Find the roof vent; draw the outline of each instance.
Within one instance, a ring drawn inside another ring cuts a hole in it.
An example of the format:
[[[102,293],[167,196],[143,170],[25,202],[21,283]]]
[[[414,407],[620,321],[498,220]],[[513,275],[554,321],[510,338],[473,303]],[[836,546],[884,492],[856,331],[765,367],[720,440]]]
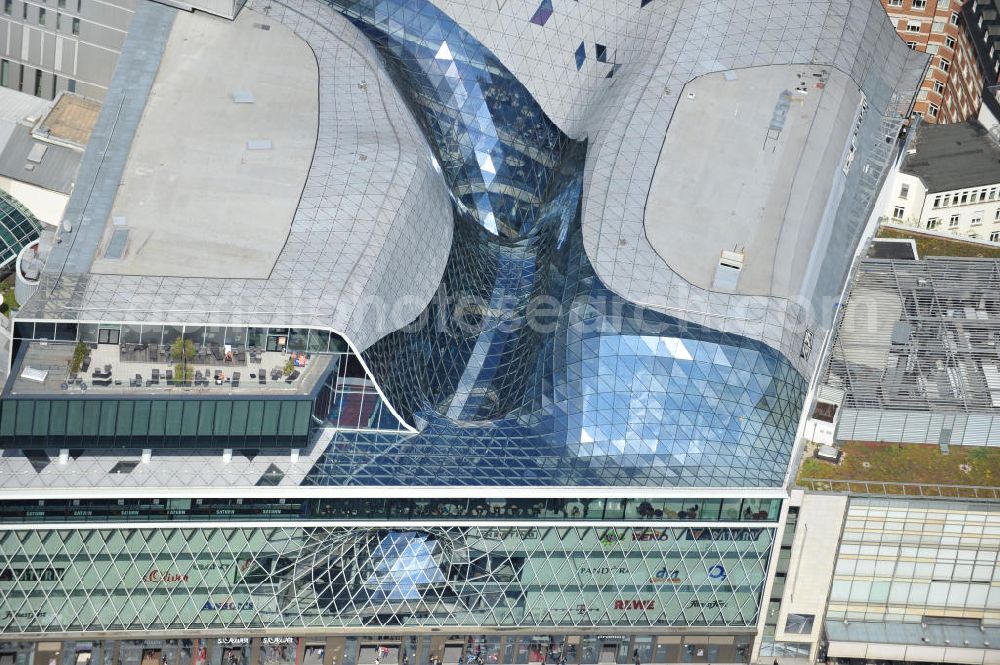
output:
[[[36,164],[40,164],[48,148],[47,146],[41,143],[35,143],[27,155],[27,160]]]
[[[271,150],[273,146],[271,139],[253,139],[247,141],[246,145],[248,150]]]
[[[130,473],[138,466],[139,462],[135,461],[119,461],[109,471],[110,474],[126,474]]]
[[[241,104],[251,104],[255,102],[255,96],[250,90],[234,90],[231,94],[232,100],[234,103]]]
[[[713,282],[713,288],[718,289],[731,291],[736,289],[740,273],[744,263],[744,253],[741,251],[732,251],[722,250],[719,261],[717,265]]]

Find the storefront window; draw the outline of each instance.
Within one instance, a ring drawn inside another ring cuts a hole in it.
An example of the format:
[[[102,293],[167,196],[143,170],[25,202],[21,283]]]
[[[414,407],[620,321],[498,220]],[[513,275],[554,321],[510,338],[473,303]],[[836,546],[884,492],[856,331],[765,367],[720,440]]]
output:
[[[31,659],[31,655],[34,647],[34,643],[26,642],[0,642],[0,665],[29,665]]]
[[[638,663],[646,663],[651,662],[653,653],[653,637],[649,636],[637,636],[633,638],[633,664],[638,657]]]
[[[260,639],[259,658],[259,665],[294,665],[296,660],[297,644],[297,639],[290,637],[266,637]]]
[[[325,645],[319,644],[308,644],[304,647],[302,665],[323,665],[325,649]]]
[[[500,636],[490,635],[492,636],[470,636],[467,641],[466,654],[466,663],[470,662],[476,665],[490,665],[498,663],[500,659]]]
[[[251,647],[249,638],[235,637],[237,638],[218,638],[211,659],[212,665],[249,665],[250,661]]]

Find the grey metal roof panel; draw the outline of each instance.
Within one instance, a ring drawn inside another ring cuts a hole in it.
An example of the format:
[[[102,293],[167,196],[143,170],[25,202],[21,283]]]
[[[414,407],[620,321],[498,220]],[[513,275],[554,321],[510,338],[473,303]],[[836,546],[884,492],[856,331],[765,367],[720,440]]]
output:
[[[82,157],[81,153],[65,147],[47,143],[33,138],[28,127],[16,126],[12,132],[0,155],[0,175],[48,189],[66,194],[71,192]],[[45,147],[44,154],[39,162],[28,160],[29,154],[41,152],[39,146]],[[33,165],[31,169],[24,168],[28,164]]]
[[[962,123],[931,125],[920,125],[911,147],[917,149],[915,153],[907,155],[901,167],[901,172],[919,177],[930,193],[955,190],[1000,182],[1000,146],[985,128],[977,120]]]

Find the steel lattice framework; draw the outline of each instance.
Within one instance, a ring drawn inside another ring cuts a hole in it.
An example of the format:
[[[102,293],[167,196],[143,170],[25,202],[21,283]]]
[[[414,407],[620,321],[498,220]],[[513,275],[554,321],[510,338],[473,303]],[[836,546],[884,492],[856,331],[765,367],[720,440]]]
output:
[[[270,628],[342,628],[405,625],[412,627],[455,626],[493,627],[534,626],[686,626],[751,627],[756,623],[774,529],[663,525],[658,527],[454,527],[417,530],[388,528],[157,528],[13,530],[0,533],[0,605],[8,610],[0,621],[3,634],[75,631]]]

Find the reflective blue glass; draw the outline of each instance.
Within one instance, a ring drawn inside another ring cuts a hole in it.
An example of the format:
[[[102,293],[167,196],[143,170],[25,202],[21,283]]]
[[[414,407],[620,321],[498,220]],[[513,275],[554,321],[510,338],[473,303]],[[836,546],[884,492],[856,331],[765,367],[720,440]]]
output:
[[[545,115],[524,86],[483,46],[434,6],[422,0],[330,0],[378,46],[426,134],[454,197],[455,235],[439,294],[413,326],[382,338],[364,356],[394,407],[421,432],[407,437],[342,432],[306,480],[311,483],[406,484],[500,484],[734,486],[773,486],[782,483],[804,394],[804,381],[780,353],[760,342],[702,327],[629,303],[607,289],[595,273],[584,250],[580,220],[586,144],[566,137]]]

